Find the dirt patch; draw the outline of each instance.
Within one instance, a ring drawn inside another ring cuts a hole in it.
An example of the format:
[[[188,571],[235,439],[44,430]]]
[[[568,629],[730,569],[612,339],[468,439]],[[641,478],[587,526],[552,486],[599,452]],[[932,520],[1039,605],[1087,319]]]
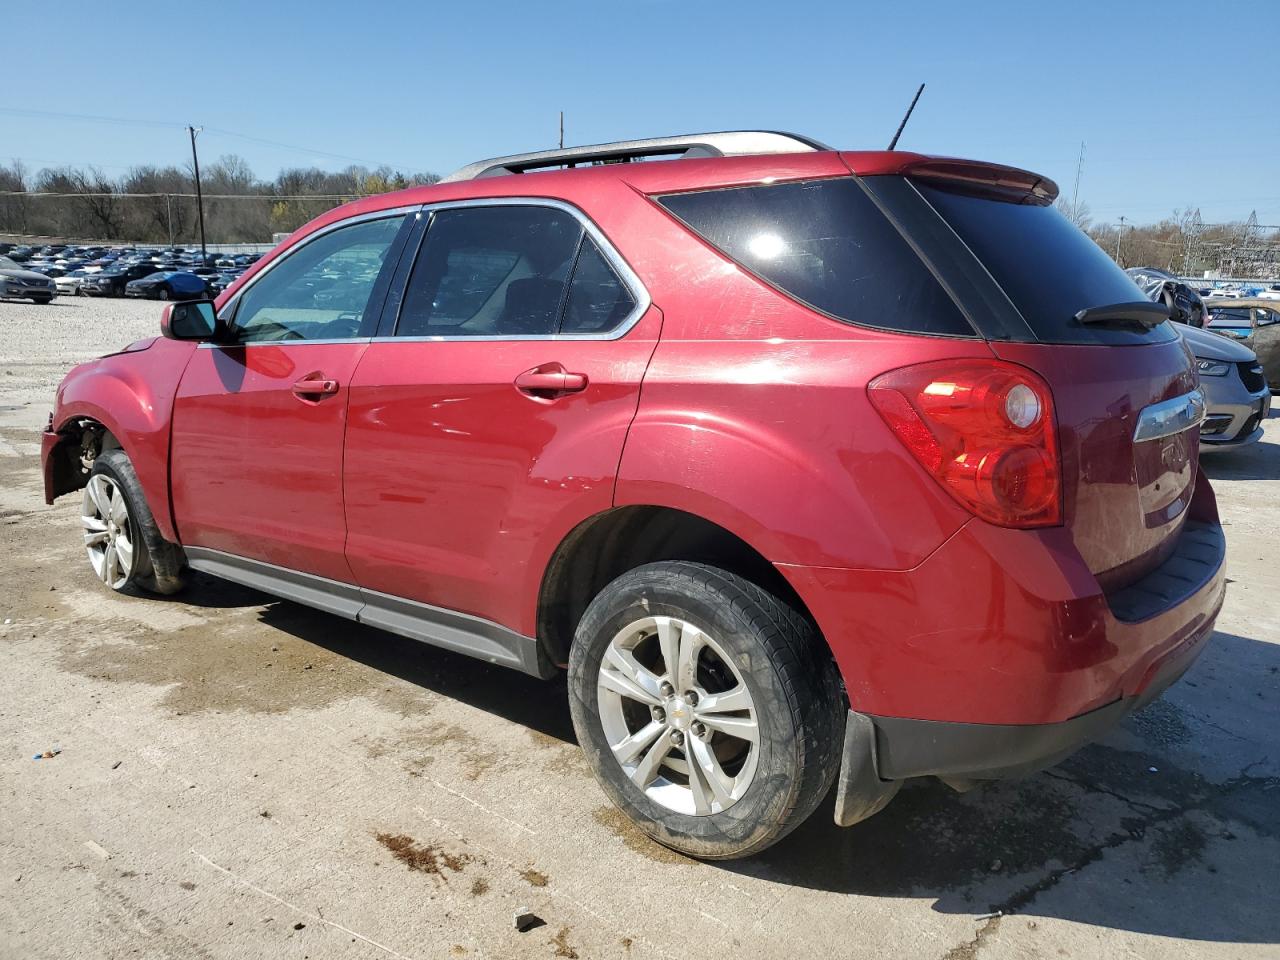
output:
[[[477,897],[482,896],[489,892],[490,886],[486,880],[482,878],[476,878],[473,882],[471,888],[471,895]]]
[[[547,886],[549,882],[549,876],[531,868],[525,870],[520,874],[523,879],[532,886],[541,888]]]
[[[561,958],[566,958],[566,960],[576,960],[580,956],[577,952],[568,942],[568,936],[570,932],[570,928],[566,927],[562,927],[556,935],[550,942],[555,948],[555,956]]]
[[[594,809],[592,817],[600,824],[621,838],[627,847],[653,861],[666,864],[696,865],[696,861],[659,844],[640,831],[620,810],[611,805]]]
[[[1152,858],[1163,868],[1166,877],[1173,876],[1191,864],[1202,861],[1207,839],[1202,830],[1188,818],[1184,817],[1157,831],[1151,846]]]
[[[369,758],[376,759],[392,756],[401,758],[405,771],[411,776],[420,776],[442,756],[457,760],[461,765],[463,777],[471,781],[478,780],[501,759],[501,754],[489,748],[466,729],[456,724],[435,726],[396,738],[381,737],[361,741]]]
[[[394,857],[413,871],[442,876],[445,869],[456,873],[462,871],[466,865],[474,861],[474,857],[464,853],[450,853],[435,845],[420,845],[409,836],[402,834],[376,833],[374,838],[392,853]]]
[[[954,947],[945,954],[943,960],[975,960],[979,952],[988,940],[998,932],[1001,917],[997,916],[990,918],[983,923],[973,940]]]

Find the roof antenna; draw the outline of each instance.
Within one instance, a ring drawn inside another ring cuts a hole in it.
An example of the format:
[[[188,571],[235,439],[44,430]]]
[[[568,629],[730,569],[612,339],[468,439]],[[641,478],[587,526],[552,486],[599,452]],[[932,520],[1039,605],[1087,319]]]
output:
[[[911,115],[925,87],[925,83],[921,83],[913,99],[887,149],[892,152],[895,149],[903,130]]]

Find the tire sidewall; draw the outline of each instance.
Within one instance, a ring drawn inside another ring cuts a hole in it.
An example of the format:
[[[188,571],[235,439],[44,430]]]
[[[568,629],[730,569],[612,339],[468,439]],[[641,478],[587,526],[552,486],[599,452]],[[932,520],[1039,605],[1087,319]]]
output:
[[[569,663],[570,708],[578,738],[608,796],[656,840],[692,855],[713,858],[738,856],[767,844],[777,825],[795,805],[803,760],[798,745],[803,737],[781,679],[755,629],[733,604],[717,596],[714,587],[702,582],[693,590],[677,588],[658,574],[648,576],[624,576],[605,589],[588,608],[578,628]],[[745,795],[721,813],[704,816],[683,815],[653,801],[626,775],[606,740],[600,717],[597,683],[603,655],[611,639],[628,624],[654,615],[683,618],[711,636],[730,658],[752,696],[760,737],[758,766]]]
[[[103,451],[96,459],[89,476],[103,475],[109,478],[120,491],[126,502],[130,540],[134,553],[134,565],[124,585],[110,588],[117,592],[131,594],[141,593],[152,572],[152,566],[144,535],[143,524],[150,521],[150,513],[145,503],[139,504],[140,495],[132,465],[122,450]]]

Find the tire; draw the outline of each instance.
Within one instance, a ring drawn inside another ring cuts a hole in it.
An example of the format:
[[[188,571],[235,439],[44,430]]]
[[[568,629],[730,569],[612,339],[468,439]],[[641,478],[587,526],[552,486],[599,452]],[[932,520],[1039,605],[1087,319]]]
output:
[[[49,305],[52,301],[53,297],[33,297],[32,302],[38,305]]]
[[[131,462],[122,449],[103,451],[95,460],[82,497],[81,519],[87,554],[94,573],[111,589],[125,593],[145,592],[168,595],[178,592],[185,584],[185,558],[180,546],[167,541],[160,535]]]
[[[162,301],[166,301],[170,300],[170,295],[167,289],[161,287],[158,292],[158,299]]]
[[[838,678],[825,643],[806,619],[759,586],[718,568],[691,562],[660,562],[639,567],[614,580],[592,601],[578,626],[569,659],[568,687],[574,728],[596,778],[610,799],[648,836],[684,854],[705,859],[731,859],[757,854],[784,837],[812,813],[830,789],[838,770],[844,711]],[[719,777],[718,793],[710,775],[694,777],[683,748]],[[624,758],[656,728],[662,731],[627,769]],[[684,663],[686,643],[697,652],[691,670],[666,668],[668,657]],[[674,688],[659,688],[655,710],[653,689],[664,677]],[[659,767],[651,754],[671,750]],[[649,698],[618,694],[619,685]],[[742,734],[754,720],[754,742]],[[686,698],[680,686],[691,690],[697,698]]]

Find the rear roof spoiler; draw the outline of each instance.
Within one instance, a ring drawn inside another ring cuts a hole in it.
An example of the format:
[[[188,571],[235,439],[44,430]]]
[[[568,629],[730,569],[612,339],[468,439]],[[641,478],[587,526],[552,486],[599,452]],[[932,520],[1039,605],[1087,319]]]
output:
[[[1002,200],[1047,206],[1052,204],[1059,194],[1059,187],[1053,180],[1030,171],[1001,165],[968,160],[943,158],[927,158],[904,166],[901,172],[909,177],[986,195]]]
[[[699,158],[826,151],[833,148],[811,138],[789,133],[769,131],[727,131],[633,140],[520,154],[478,161],[465,166],[439,181],[454,182],[529,172],[545,169],[602,163],[625,163],[655,157],[678,158]]]

